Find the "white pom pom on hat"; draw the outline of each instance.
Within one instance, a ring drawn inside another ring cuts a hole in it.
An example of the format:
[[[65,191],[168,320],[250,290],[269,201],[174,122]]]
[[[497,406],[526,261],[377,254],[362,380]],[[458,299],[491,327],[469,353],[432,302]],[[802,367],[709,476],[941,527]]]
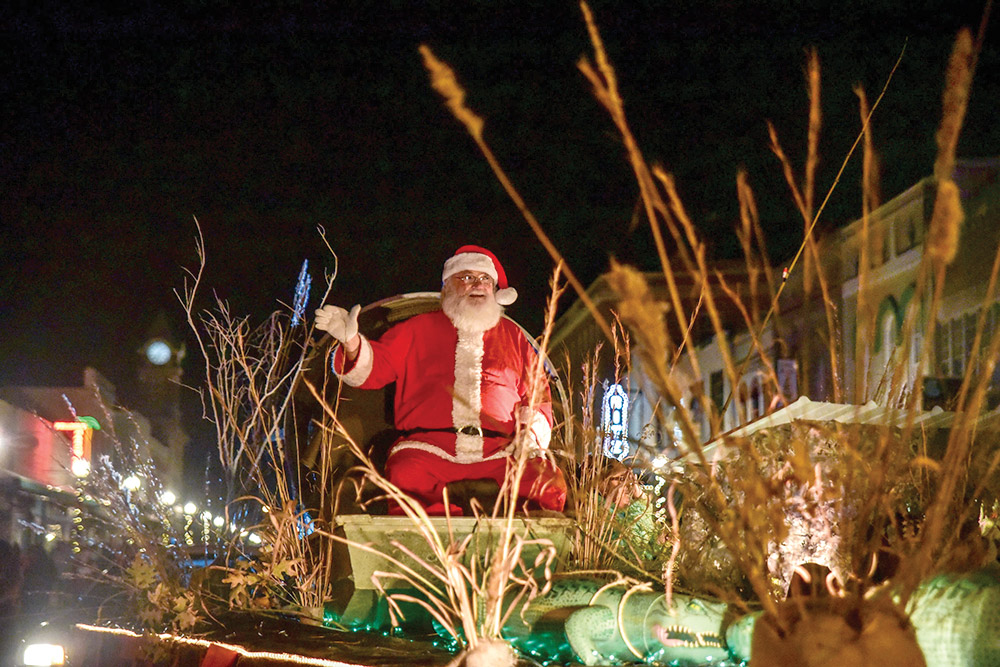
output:
[[[445,261],[442,276],[442,283],[456,273],[467,271],[474,271],[488,274],[494,279],[497,289],[495,296],[497,303],[503,306],[511,305],[517,298],[517,291],[512,287],[508,286],[506,274],[501,264],[494,254],[482,247],[471,245],[467,245],[459,248],[452,257]]]

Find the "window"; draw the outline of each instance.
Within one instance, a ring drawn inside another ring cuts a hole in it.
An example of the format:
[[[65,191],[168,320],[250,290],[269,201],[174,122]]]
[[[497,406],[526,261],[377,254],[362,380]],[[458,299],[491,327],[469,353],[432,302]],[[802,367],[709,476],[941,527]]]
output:
[[[750,394],[746,381],[740,383],[739,388],[738,417],[740,423],[747,423],[753,419],[752,415],[752,408],[750,404]]]
[[[859,255],[856,249],[852,249],[850,252],[850,257],[847,262],[848,268],[848,273],[846,277],[848,279],[856,278],[859,273],[859,262],[860,260]]]
[[[891,238],[884,227],[878,234],[881,247],[881,264],[885,264],[893,257],[891,245]]]
[[[722,410],[724,398],[724,380],[722,370],[718,370],[710,373],[710,397],[719,412]]]
[[[748,417],[751,421],[763,415],[764,413],[764,404],[762,386],[762,379],[760,375],[755,375],[751,381],[750,388],[750,395],[748,413]]]
[[[961,349],[962,357],[962,369],[959,375],[962,375],[968,367],[970,359],[972,345],[974,341],[975,335],[977,317],[975,313],[968,313],[962,318],[964,333],[964,338],[963,345]]]
[[[984,329],[982,343],[984,351],[988,347],[997,331],[998,321],[998,310],[1000,310],[1000,304],[995,304],[987,310],[984,325]]]
[[[889,241],[889,237],[884,226],[877,226],[873,225],[869,232],[869,268],[874,269],[884,264],[891,258]]]
[[[704,430],[705,412],[702,406],[702,401],[696,396],[691,399],[690,410],[691,419],[696,430],[696,435],[704,438]]]
[[[896,325],[894,313],[890,311],[885,313],[880,323],[880,332],[881,348],[876,351],[872,369],[872,380],[877,384],[884,378],[890,378],[892,371],[890,366],[895,348],[895,337]]]
[[[958,378],[964,376],[968,369],[979,315],[979,311],[974,311],[937,325],[935,345],[935,353],[938,364],[938,372],[944,376]],[[983,333],[979,351],[985,351],[989,345],[992,338],[1000,327],[1000,304],[995,304],[985,313]]]
[[[946,365],[946,374],[951,377],[960,376],[961,374],[959,355],[958,351],[961,346],[961,328],[958,324],[957,320],[951,320],[945,326],[946,334],[948,341],[948,351]]]
[[[797,385],[797,361],[794,359],[778,359],[776,369],[780,392],[784,399],[789,403],[793,402],[798,398]]]
[[[943,324],[938,322],[935,327],[934,350],[935,373],[941,377],[948,374],[948,329],[947,324]]]
[[[898,221],[895,228],[895,239],[896,253],[900,254],[916,246],[922,241],[921,234],[921,222],[918,218],[911,214],[911,215]]]

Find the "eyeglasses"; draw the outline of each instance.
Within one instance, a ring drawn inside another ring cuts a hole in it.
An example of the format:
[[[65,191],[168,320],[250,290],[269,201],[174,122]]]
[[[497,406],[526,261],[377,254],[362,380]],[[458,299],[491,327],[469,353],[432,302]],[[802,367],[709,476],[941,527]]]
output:
[[[478,284],[483,284],[489,286],[493,285],[494,279],[490,276],[486,274],[479,275],[467,274],[460,274],[451,277],[466,287]]]

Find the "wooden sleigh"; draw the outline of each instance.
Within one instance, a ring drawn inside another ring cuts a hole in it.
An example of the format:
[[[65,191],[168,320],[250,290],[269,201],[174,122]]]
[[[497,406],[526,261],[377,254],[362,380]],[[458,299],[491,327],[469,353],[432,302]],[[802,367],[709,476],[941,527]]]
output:
[[[360,495],[346,483],[326,510],[349,545],[339,568],[347,575],[347,562],[354,590],[374,592],[372,574],[387,567],[388,559],[357,545],[371,545],[407,565],[430,556],[430,548],[418,525],[405,516],[387,516],[387,502],[379,500],[376,489],[362,489]],[[343,385],[330,378],[330,359],[337,342],[327,335],[315,345],[316,354],[304,379],[319,387],[325,377],[327,399],[337,401],[337,417],[347,436],[360,445],[377,467],[383,466],[390,447],[399,435],[393,427],[394,384],[379,390],[363,390]],[[440,308],[440,295],[436,292],[416,292],[390,297],[363,307],[359,315],[359,328],[369,339],[376,339],[394,325],[411,317]],[[482,551],[495,542],[507,523],[502,519],[477,519],[473,516],[430,517],[429,521],[443,541],[459,543],[468,536],[473,536],[469,552]],[[302,470],[306,478],[318,466],[323,439],[309,426],[322,418],[321,409],[310,392],[299,391],[293,426]],[[514,532],[526,540],[549,539],[560,553],[568,548],[574,522],[562,517],[516,517],[511,525]],[[542,357],[549,379],[557,422],[569,411],[565,389],[553,366],[530,334],[514,321]],[[357,462],[347,447],[345,437],[337,436],[331,447],[328,439],[324,446],[339,453],[334,469],[345,475]],[[314,507],[318,490],[305,483],[303,491],[305,505]],[[534,553],[526,553],[524,558],[534,558]]]

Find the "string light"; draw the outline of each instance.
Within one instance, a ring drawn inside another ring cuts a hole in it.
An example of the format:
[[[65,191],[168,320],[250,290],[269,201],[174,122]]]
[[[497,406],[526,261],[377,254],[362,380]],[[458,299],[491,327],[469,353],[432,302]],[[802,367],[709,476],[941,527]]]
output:
[[[291,321],[291,326],[293,327],[299,324],[302,320],[308,300],[311,283],[311,277],[308,271],[308,258],[303,263],[298,279],[295,291],[293,306],[293,313]]]
[[[220,642],[211,641],[163,633],[155,636],[161,640],[208,648],[212,646],[216,646],[236,653],[243,657],[250,659],[271,660],[290,662],[294,664],[311,665],[318,667],[365,667],[357,663],[349,663],[327,659],[306,657],[294,654],[263,651],[252,651],[241,646]],[[75,626],[79,630],[127,636],[140,639],[144,635],[120,628],[108,628],[80,623]]]

